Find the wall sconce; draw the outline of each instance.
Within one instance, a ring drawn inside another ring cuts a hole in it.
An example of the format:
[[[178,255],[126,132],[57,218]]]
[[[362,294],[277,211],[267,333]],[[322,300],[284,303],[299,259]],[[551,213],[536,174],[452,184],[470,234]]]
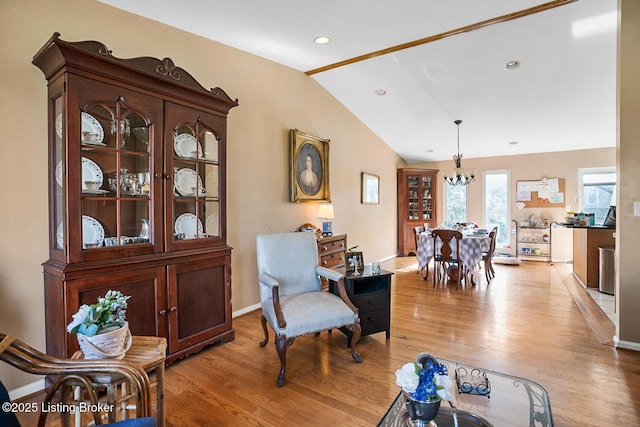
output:
[[[317,217],[321,219],[334,219],[334,210],[332,204],[320,204],[318,211]],[[322,236],[332,236],[332,221],[322,221]]]

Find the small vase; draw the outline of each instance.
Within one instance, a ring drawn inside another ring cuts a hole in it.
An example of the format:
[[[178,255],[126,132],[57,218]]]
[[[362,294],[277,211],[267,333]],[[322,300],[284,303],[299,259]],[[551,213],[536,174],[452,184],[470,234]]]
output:
[[[410,395],[403,391],[405,399],[405,404],[410,418],[415,426],[420,427],[426,427],[432,425],[431,422],[437,417],[441,402],[440,398],[428,401],[421,401],[413,399]]]

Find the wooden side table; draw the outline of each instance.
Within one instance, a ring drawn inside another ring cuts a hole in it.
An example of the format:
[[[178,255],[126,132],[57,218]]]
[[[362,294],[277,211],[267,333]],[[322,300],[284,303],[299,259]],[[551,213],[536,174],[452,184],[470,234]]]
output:
[[[378,274],[373,274],[369,264],[362,272],[357,275],[352,272],[347,272],[343,269],[335,269],[345,274],[344,281],[346,291],[349,298],[354,305],[358,308],[361,327],[361,337],[384,331],[388,340],[390,337],[390,310],[391,280],[392,272],[383,270]],[[329,281],[329,291],[338,295],[337,284],[333,281]],[[348,336],[348,348],[351,344],[352,332],[343,327],[339,329]]]
[[[164,404],[164,379],[166,352],[167,344],[166,339],[162,337],[146,336],[133,336],[131,346],[122,360],[137,365],[145,370],[150,377],[151,387],[156,387],[156,413],[157,425],[160,427],[165,427]],[[93,381],[105,382],[97,385],[103,385],[107,390],[107,403],[115,405],[119,403],[114,391],[120,385],[123,397],[128,395],[128,387],[126,382],[121,382],[114,385],[114,379],[110,377],[97,378]],[[123,417],[127,419],[127,410],[135,409],[135,405],[124,402],[122,408]],[[72,357],[72,359],[80,359],[85,357],[81,351],[77,351]],[[151,378],[151,374],[155,374],[155,379]],[[110,419],[109,422],[114,422],[116,419]],[[116,414],[108,414],[114,418]]]

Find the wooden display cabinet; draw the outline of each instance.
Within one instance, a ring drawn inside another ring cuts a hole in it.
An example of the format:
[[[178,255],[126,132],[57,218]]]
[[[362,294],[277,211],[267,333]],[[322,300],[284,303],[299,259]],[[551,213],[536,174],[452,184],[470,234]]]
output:
[[[416,255],[414,227],[427,225],[431,228],[437,226],[436,210],[437,190],[436,181],[438,170],[428,169],[414,169],[402,168],[397,170],[398,222],[398,253],[402,256]]]
[[[56,33],[34,57],[33,63],[43,71],[48,83],[49,121],[49,259],[44,263],[45,311],[47,326],[47,353],[60,357],[69,357],[78,349],[75,337],[66,333],[66,326],[81,304],[90,304],[111,288],[131,296],[127,317],[133,334],[166,337],[168,342],[167,360],[171,361],[218,341],[228,341],[234,338],[231,320],[231,249],[226,242],[226,121],[229,110],[239,104],[219,88],[206,90],[190,75],[167,58],[160,60],[148,57],[118,60],[103,44],[94,41],[65,42]]]

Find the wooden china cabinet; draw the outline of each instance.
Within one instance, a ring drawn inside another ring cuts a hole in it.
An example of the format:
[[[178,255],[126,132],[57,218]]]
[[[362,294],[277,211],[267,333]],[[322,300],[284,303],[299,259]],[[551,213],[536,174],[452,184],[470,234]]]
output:
[[[398,253],[402,256],[416,255],[414,227],[427,225],[432,228],[437,225],[436,210],[436,200],[437,190],[436,181],[438,170],[428,169],[416,169],[402,168],[397,170],[398,222]]]
[[[229,110],[239,104],[218,87],[207,91],[186,71],[175,66],[169,57],[162,60],[149,57],[118,59],[101,42],[66,42],[56,33],[34,57],[33,64],[42,70],[48,82],[49,196],[49,260],[43,264],[44,275],[47,354],[68,358],[78,348],[75,336],[66,333],[66,327],[81,304],[92,304],[110,288],[131,296],[126,316],[133,334],[167,337],[167,358],[169,362],[199,350],[206,345],[234,340],[231,317],[231,247],[227,245],[225,184],[226,166],[226,121]]]

